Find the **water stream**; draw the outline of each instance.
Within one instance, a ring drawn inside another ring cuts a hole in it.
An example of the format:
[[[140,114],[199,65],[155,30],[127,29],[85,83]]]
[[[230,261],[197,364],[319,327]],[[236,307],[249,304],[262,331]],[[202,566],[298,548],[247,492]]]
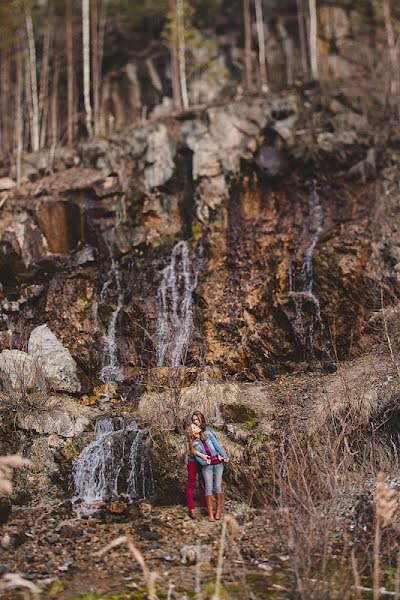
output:
[[[303,236],[307,244],[304,251],[300,277],[300,289],[296,289],[296,283],[291,262],[289,266],[289,296],[293,299],[295,308],[295,317],[293,323],[293,327],[296,335],[304,350],[309,350],[312,358],[315,358],[315,329],[317,324],[322,331],[323,327],[321,315],[320,302],[314,290],[314,267],[313,262],[315,249],[318,243],[323,230],[323,211],[317,189],[316,182],[312,181],[309,197],[309,212],[303,228]],[[306,322],[305,318],[306,311],[309,316]]]
[[[157,366],[177,366],[184,364],[186,352],[194,329],[193,318],[193,292],[197,284],[197,273],[193,273],[192,262],[188,245],[185,241],[180,241],[173,248],[169,265],[162,270],[162,279],[158,293],[159,315],[157,327]]]
[[[75,493],[73,501],[81,513],[90,513],[100,503],[116,499],[121,492],[125,492],[131,500],[137,500],[152,494],[153,488],[151,468],[145,445],[146,432],[138,427],[134,420],[127,424],[124,418],[103,416],[97,419],[94,438],[83,450],[73,464],[73,481]]]

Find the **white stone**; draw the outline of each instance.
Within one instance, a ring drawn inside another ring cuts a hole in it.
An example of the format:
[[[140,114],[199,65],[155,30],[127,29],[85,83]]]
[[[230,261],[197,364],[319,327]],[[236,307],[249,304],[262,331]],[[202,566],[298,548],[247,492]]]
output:
[[[7,191],[12,189],[16,187],[16,183],[12,178],[8,177],[1,177],[0,180],[0,191]]]
[[[30,356],[37,359],[40,363],[49,385],[58,391],[79,392],[81,387],[77,374],[77,366],[75,361],[67,348],[66,349],[45,323],[32,331],[28,344],[28,352]]]

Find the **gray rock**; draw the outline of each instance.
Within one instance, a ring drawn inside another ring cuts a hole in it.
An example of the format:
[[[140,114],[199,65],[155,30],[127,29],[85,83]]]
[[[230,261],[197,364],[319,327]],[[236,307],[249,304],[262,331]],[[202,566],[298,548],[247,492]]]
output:
[[[181,560],[182,564],[190,565],[198,563],[210,563],[212,555],[212,550],[211,546],[206,544],[190,545],[186,544],[180,550]]]
[[[81,266],[89,263],[94,262],[95,259],[93,247],[87,246],[81,250],[77,252],[76,257],[76,265]]]
[[[19,350],[5,350],[0,353],[0,379],[5,387],[22,391],[27,391],[33,389],[45,389],[45,379],[43,371],[39,362],[36,358],[30,356],[26,353]]]
[[[28,352],[30,356],[38,360],[42,367],[44,373],[48,382],[55,390],[71,392],[80,392],[81,386],[76,372],[77,366],[68,349],[66,349],[45,323],[32,331],[28,344]]]
[[[150,165],[145,168],[144,176],[146,187],[149,189],[160,186],[167,182],[172,177],[174,170],[174,159],[175,149],[172,142],[169,138],[168,131],[165,125],[159,124],[156,128],[149,132],[148,139],[148,145],[146,157],[146,162]]]
[[[78,404],[72,399],[66,396],[51,396],[45,400],[44,406],[27,413],[19,413],[17,420],[18,426],[22,429],[35,432],[39,434],[53,435],[48,440],[48,445],[52,447],[59,447],[59,442],[55,443],[54,433],[63,438],[71,438],[84,432],[88,427],[95,412],[89,408]]]

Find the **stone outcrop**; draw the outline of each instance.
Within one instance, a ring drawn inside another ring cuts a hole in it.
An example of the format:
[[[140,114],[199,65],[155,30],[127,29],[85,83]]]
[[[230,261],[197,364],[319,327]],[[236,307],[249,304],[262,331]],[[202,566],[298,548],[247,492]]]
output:
[[[28,412],[22,412],[18,415],[17,424],[21,429],[36,433],[42,435],[48,435],[55,434],[63,438],[71,438],[79,435],[87,429],[97,412],[93,409],[78,404],[73,399],[66,396],[57,395],[59,396],[50,396],[36,408]]]
[[[47,325],[45,324],[38,327],[31,333],[28,344],[28,351],[29,355],[38,361],[42,368],[48,383],[52,388],[59,391],[74,392],[80,392],[81,386],[76,372],[77,366],[68,349],[64,347]]]

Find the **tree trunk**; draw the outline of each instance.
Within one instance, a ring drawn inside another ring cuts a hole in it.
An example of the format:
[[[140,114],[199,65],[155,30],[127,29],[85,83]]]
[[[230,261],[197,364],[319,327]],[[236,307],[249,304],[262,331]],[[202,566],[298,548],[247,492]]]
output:
[[[251,25],[250,4],[250,0],[243,0],[243,8],[244,30],[244,36],[245,68],[245,83],[247,90],[250,90],[252,86],[252,40]]]
[[[67,71],[67,139],[68,145],[72,145],[74,136],[74,79],[73,56],[73,37],[72,14],[72,9],[71,0],[65,0],[65,9],[66,19],[65,23],[66,27],[66,37]]]
[[[309,0],[310,23],[309,40],[310,53],[311,71],[313,79],[316,80],[319,78],[318,57],[317,37],[318,33],[317,15],[316,0]]]
[[[177,23],[176,0],[169,0],[169,10],[171,22],[170,59],[171,57],[171,76],[174,108],[177,110],[182,110],[182,102],[179,78],[179,72],[177,54],[178,50],[177,37]]]
[[[19,185],[21,181],[21,166],[23,146],[23,109],[22,105],[23,99],[23,75],[22,52],[22,45],[18,34],[18,41],[16,45],[16,95],[15,99],[16,103],[15,141],[16,153],[15,151],[16,159],[16,177],[17,185]]]
[[[185,36],[184,6],[184,0],[176,0],[177,29],[178,45],[178,53],[179,75],[183,108],[186,109],[189,107],[189,101],[187,85],[186,70],[186,59]]]
[[[51,103],[50,116],[51,142],[51,168],[53,168],[54,159],[54,155],[58,140],[58,93],[59,71],[59,64],[58,55],[59,54],[55,53],[54,64],[54,69],[52,83]]]
[[[10,131],[11,121],[9,113],[10,105],[9,101],[10,93],[10,54],[8,49],[4,48],[1,54],[1,77],[0,81],[1,95],[1,110],[3,116],[1,126],[1,148],[4,153],[8,153],[10,150]]]
[[[99,84],[99,39],[98,16],[97,0],[92,0],[91,9],[91,24],[92,46],[92,75],[93,97],[93,112],[94,130],[96,134],[98,133],[99,123],[100,95]]]
[[[86,126],[89,137],[92,135],[92,113],[90,93],[90,86],[91,82],[90,77],[90,21],[89,0],[82,0],[82,39],[83,45],[82,49],[83,53],[83,85],[84,103],[86,115]]]
[[[37,73],[36,52],[31,13],[27,9],[25,17],[27,34],[27,38],[29,54],[29,76],[31,91],[31,106],[32,110],[31,117],[31,145],[33,151],[38,151],[40,147],[39,126],[39,107],[38,96]]]
[[[286,67],[286,82],[289,86],[293,84],[293,57],[294,51],[293,46],[293,42],[289,35],[284,23],[283,19],[279,16],[277,23],[277,29],[282,42],[285,57]]]
[[[259,51],[259,58],[261,81],[261,88],[263,92],[268,92],[267,66],[266,65],[265,41],[264,24],[263,17],[261,0],[255,0],[256,21]]]
[[[391,11],[390,0],[383,0],[383,9],[386,33],[390,60],[390,91],[393,99],[398,106],[399,114],[400,116],[400,100],[399,93],[400,89],[398,56],[392,19]]]
[[[306,39],[306,32],[304,16],[304,0],[297,0],[297,15],[299,35],[301,54],[301,60],[304,79],[308,79],[309,75],[308,62],[308,57]]]
[[[49,60],[51,36],[50,22],[48,18],[43,44],[41,71],[40,83],[39,106],[40,141],[40,147],[44,147],[46,142],[47,130],[48,100],[49,67]]]

